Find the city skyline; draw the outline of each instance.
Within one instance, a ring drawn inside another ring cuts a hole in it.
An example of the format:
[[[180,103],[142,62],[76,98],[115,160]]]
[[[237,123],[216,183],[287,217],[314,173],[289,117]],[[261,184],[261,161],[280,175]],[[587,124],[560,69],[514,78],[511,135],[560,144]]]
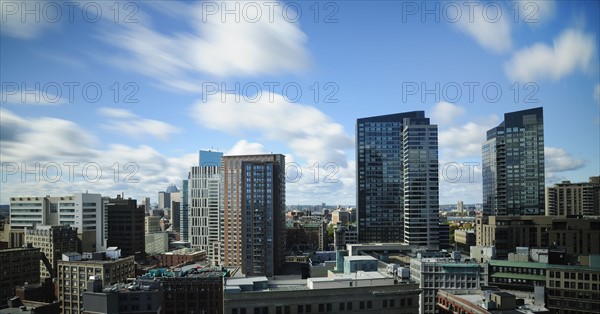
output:
[[[598,2],[534,2],[535,15],[520,1],[517,9],[501,2],[487,11],[476,5],[472,23],[466,13],[456,21],[446,5],[439,5],[437,13],[424,14],[422,3],[331,2],[327,3],[279,2],[277,8],[289,8],[287,15],[275,14],[270,21],[266,8],[256,23],[251,23],[253,9],[240,5],[239,13],[222,16],[220,2],[153,2],[115,8],[98,2],[102,15],[94,22],[90,7],[75,5],[72,22],[64,5],[60,20],[49,24],[54,16],[41,16],[37,23],[32,14],[24,24],[18,11],[4,1],[0,71],[2,79],[0,160],[3,164],[0,204],[8,204],[11,196],[82,193],[88,190],[105,195],[124,195],[140,200],[149,195],[152,199],[171,182],[180,185],[197,160],[197,151],[212,149],[229,154],[284,153],[287,163],[296,162],[303,174],[296,182],[293,173],[288,173],[286,203],[355,204],[356,163],[353,138],[356,118],[421,110],[439,127],[440,204],[481,203],[481,148],[487,130],[498,125],[504,113],[539,107],[544,107],[546,186],[565,180],[583,182],[600,172],[599,135],[600,74],[598,70]],[[81,170],[88,164],[91,178],[97,164],[103,172],[98,183],[81,179]],[[50,172],[37,183],[30,174],[21,180],[22,167]],[[62,168],[62,181],[43,180],[56,178],[52,162]],[[72,183],[68,178],[69,165],[77,171]],[[209,14],[210,3],[217,4],[217,14]],[[503,14],[496,20],[492,13],[498,7]],[[456,181],[456,171],[461,170],[462,178]],[[168,50],[173,45],[181,47],[180,51]]]

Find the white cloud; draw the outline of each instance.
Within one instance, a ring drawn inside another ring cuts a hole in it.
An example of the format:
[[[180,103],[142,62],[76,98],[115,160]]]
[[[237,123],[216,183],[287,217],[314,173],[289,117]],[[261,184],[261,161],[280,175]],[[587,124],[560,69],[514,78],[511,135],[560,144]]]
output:
[[[465,112],[464,108],[444,101],[438,103],[432,108],[431,117],[433,123],[440,125],[447,125],[453,122],[455,118],[464,114]]]
[[[9,197],[19,195],[62,195],[89,190],[89,192],[112,196],[125,192],[126,196],[139,199],[145,196],[150,196],[155,200],[157,191],[164,190],[169,183],[175,183],[180,187],[182,178],[186,177],[189,168],[197,162],[197,153],[191,153],[176,157],[170,157],[163,155],[150,146],[143,145],[136,147],[112,144],[105,148],[96,146],[97,142],[95,137],[71,121],[49,118],[24,118],[4,109],[0,109],[1,134],[0,149],[0,159],[3,163],[2,174],[4,183],[0,185],[1,193],[0,203],[6,204]],[[54,170],[50,167],[50,171],[44,172],[43,168],[51,163],[59,164],[62,172],[61,181],[51,182],[56,178]],[[24,166],[29,170],[37,170],[37,183],[33,174],[22,176]],[[87,178],[82,172],[85,166],[89,166]],[[69,173],[68,163],[78,163],[72,165],[73,173]],[[19,170],[13,174],[13,168],[9,168],[9,164]],[[92,180],[99,173],[98,181]],[[125,180],[132,174],[131,180]]]
[[[288,145],[291,149],[294,155],[310,162],[318,162],[323,164],[329,162],[337,162],[342,168],[346,166],[347,159],[345,151],[353,148],[353,139],[344,132],[342,125],[336,123],[323,113],[314,107],[287,102],[284,97],[278,94],[264,94],[254,103],[243,100],[236,102],[235,97],[227,97],[223,102],[220,95],[212,95],[207,97],[206,102],[200,100],[192,107],[191,114],[198,124],[208,128],[235,134],[243,134],[255,132],[266,139],[279,141]]]
[[[266,75],[301,72],[309,66],[310,62],[309,54],[305,47],[307,37],[301,30],[298,23],[292,23],[283,19],[282,4],[274,7],[275,12],[271,21],[268,14],[271,5],[259,4],[264,13],[255,23],[251,23],[249,17],[242,17],[237,23],[233,14],[225,18],[218,14],[205,16],[203,2],[187,6],[188,15],[184,16],[190,20],[191,31],[168,35],[160,33],[144,23],[131,24],[120,30],[106,32],[104,37],[108,43],[115,45],[128,52],[130,56],[108,58],[113,64],[136,70],[146,75],[157,78],[166,85],[186,91],[199,91],[200,82],[206,80],[206,76],[227,77]]]
[[[596,85],[593,92],[593,97],[598,104],[600,104],[600,83]]]
[[[481,145],[486,139],[486,131],[495,126],[499,123],[499,119],[496,115],[487,117],[474,122],[469,122],[461,126],[440,130],[438,139],[440,150],[443,154],[443,158],[449,161],[455,161],[460,158],[471,157],[481,157]]]
[[[461,8],[464,13],[458,20],[455,25],[461,31],[467,34],[477,41],[479,45],[488,50],[498,53],[510,51],[512,47],[512,41],[510,36],[511,28],[510,16],[501,13],[506,12],[506,8],[500,5],[488,6],[476,1],[469,4],[471,5],[463,5]]]
[[[161,121],[150,119],[144,119],[134,114],[127,110],[115,108],[102,107],[98,109],[98,113],[107,117],[110,118],[106,123],[102,124],[102,127],[108,130],[126,134],[130,136],[137,137],[148,135],[165,140],[169,138],[171,134],[180,132],[181,130],[167,123]]]
[[[527,82],[546,79],[557,80],[577,70],[584,72],[590,69],[593,57],[596,51],[596,44],[593,35],[583,33],[579,30],[573,29],[567,29],[554,39],[552,47],[542,43],[537,43],[530,47],[524,48],[514,53],[513,57],[509,61],[505,63],[504,68],[508,77],[513,80]]]
[[[239,140],[234,146],[224,153],[224,155],[235,155],[258,154],[263,154],[270,153],[265,150],[263,145],[259,143],[251,143],[246,140]]]
[[[585,166],[585,162],[570,155],[568,152],[561,148],[551,147],[545,147],[544,153],[545,155],[545,168],[547,173],[552,173],[568,171],[575,170],[579,169]]]
[[[42,8],[43,2],[35,1],[27,1],[23,2],[4,0],[0,0],[0,17],[2,17],[0,31],[3,35],[23,39],[32,39],[38,37],[45,30],[53,26],[55,24],[47,21],[41,16],[43,12]],[[22,11],[26,9],[35,12],[25,17],[22,17]],[[57,11],[49,9],[49,15],[54,13]]]

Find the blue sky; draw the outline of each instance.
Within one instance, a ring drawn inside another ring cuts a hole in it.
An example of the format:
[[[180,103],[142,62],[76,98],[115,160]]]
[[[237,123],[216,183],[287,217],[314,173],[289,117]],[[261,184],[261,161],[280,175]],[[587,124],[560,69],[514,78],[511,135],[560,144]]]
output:
[[[193,2],[156,1],[136,2],[26,2],[1,0],[0,74],[2,82],[0,152],[2,179],[0,203],[7,203],[10,196],[50,194],[57,195],[86,191],[112,195],[122,192],[137,199],[148,195],[153,199],[172,182],[178,185],[197,160],[198,149],[214,149],[230,154],[275,152],[286,154],[288,165],[287,204],[355,204],[354,129],[356,118],[422,109],[439,128],[441,174],[440,203],[481,202],[481,146],[486,130],[500,123],[505,112],[544,106],[547,185],[564,180],[581,181],[600,173],[600,138],[599,5],[598,1],[438,2],[353,1],[337,2],[229,2],[215,1]]]

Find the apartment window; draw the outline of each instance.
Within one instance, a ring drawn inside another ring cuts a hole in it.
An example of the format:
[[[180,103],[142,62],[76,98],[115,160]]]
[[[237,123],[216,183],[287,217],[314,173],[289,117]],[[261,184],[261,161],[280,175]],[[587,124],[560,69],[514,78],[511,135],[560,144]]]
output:
[[[372,301],[367,301],[367,309],[371,309],[372,307]]]
[[[302,305],[298,305],[297,308],[297,312],[300,313],[304,313],[304,306]]]
[[[347,308],[347,310],[351,311],[353,308],[353,303],[351,302],[347,302],[346,306]]]
[[[318,307],[318,311],[320,312],[324,312],[325,310],[325,305],[323,304],[319,304]]]
[[[364,301],[360,301],[359,305],[359,309],[361,309],[361,310],[365,308],[365,303]]]
[[[345,309],[345,303],[339,303],[339,309],[340,311],[344,311]]]
[[[311,313],[312,311],[312,306],[310,305],[306,305],[306,313]]]
[[[326,308],[328,312],[331,312],[332,310],[332,305],[333,304],[330,303],[326,304]]]

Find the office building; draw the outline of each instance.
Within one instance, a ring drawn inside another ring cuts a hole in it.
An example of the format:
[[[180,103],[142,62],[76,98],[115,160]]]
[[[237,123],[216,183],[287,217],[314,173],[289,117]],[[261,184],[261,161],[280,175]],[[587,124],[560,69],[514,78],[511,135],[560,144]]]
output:
[[[522,298],[523,294],[516,295],[499,289],[496,287],[485,287],[485,289],[445,290],[439,290],[437,296],[437,313],[442,314],[458,314],[462,313],[477,314],[549,314],[550,312],[543,304],[543,294],[534,296],[534,299],[528,298]],[[541,297],[541,301],[537,298]]]
[[[144,217],[145,223],[145,234],[147,235],[161,232],[160,222],[161,218],[157,216],[146,216]]]
[[[71,196],[51,197],[52,196],[38,197],[10,197],[10,205],[11,232],[24,234],[25,228],[33,228],[34,225],[68,225],[78,229],[78,236],[82,243],[81,251],[97,251],[102,249],[102,226],[105,226],[102,198],[100,194],[82,193],[76,193]],[[19,247],[24,243],[14,243]]]
[[[439,290],[452,290],[477,289],[487,284],[488,277],[487,272],[488,267],[487,263],[478,264],[469,260],[462,260],[459,252],[453,252],[452,257],[428,257],[428,253],[418,253],[416,257],[410,259],[410,275],[411,279],[417,282],[423,291],[420,296],[420,314],[436,313],[436,297]]]
[[[358,243],[358,232],[356,227],[354,224],[344,225],[340,223],[334,226],[334,250],[346,250],[346,244],[354,244]]]
[[[107,205],[107,210],[108,216],[107,220],[108,226],[108,232],[107,247],[117,247],[121,250],[124,257],[131,256],[136,256],[136,258],[143,258],[145,255],[145,214],[143,206],[137,206],[137,201],[130,198],[125,200],[120,194],[115,199],[110,199]]]
[[[544,193],[545,185],[543,108],[530,109],[504,114],[504,121],[498,126],[487,131],[487,139],[482,146],[482,155],[483,215],[489,216],[543,215],[545,208]]]
[[[150,234],[145,235],[145,250],[146,254],[150,256],[158,254],[163,253],[169,250],[169,234],[165,232],[156,233]]]
[[[475,231],[471,229],[468,230],[464,229],[456,229],[454,232],[455,246],[456,250],[463,252],[469,252],[471,246],[476,246],[476,240]]]
[[[278,273],[280,265],[284,262],[285,252],[285,156],[280,154],[266,154],[264,155],[226,156],[222,159],[223,193],[222,260],[226,267],[241,267],[242,273],[251,276],[259,275],[272,276]]]
[[[204,262],[207,260],[207,256],[206,251],[200,250],[196,248],[184,248],[162,253],[157,256],[159,263],[160,267],[171,267],[180,266],[184,264],[188,264],[200,262]]]
[[[463,201],[459,200],[457,203],[457,211],[460,212],[464,212],[464,205]]]
[[[27,228],[25,232],[25,242],[35,248],[39,248],[41,253],[45,255],[46,259],[40,259],[39,265],[40,269],[40,279],[49,278],[56,278],[56,271],[57,263],[62,257],[62,253],[75,252],[79,249],[79,240],[77,236],[77,229],[66,225],[51,226],[43,225],[37,225],[31,229]],[[50,271],[47,266],[51,267]],[[50,264],[45,264],[45,262]]]
[[[163,191],[159,191],[158,194],[158,209],[162,210],[163,209],[167,207],[165,205],[167,197],[165,192]]]
[[[564,181],[551,187],[546,187],[545,199],[546,209],[546,215],[566,217],[569,216],[585,216],[600,215],[600,176],[589,177],[589,182],[575,183],[568,181]]]
[[[222,184],[220,172],[222,153],[209,151],[199,151],[199,165],[191,168],[187,182],[188,195],[189,231],[189,240],[193,248],[197,248],[206,252],[212,265],[220,265],[221,223],[221,214]]]
[[[438,183],[438,140],[437,125],[430,124],[423,111],[402,113],[358,119],[356,129],[357,161],[357,201],[359,242],[382,243],[403,242],[413,245],[437,247],[438,243],[439,200]]]
[[[180,212],[179,217],[180,215],[180,228],[181,240],[185,242],[189,242],[189,183],[189,179],[187,179],[182,181],[182,190]]]
[[[77,253],[69,253],[63,254],[62,260],[58,261],[58,297],[60,304],[62,313],[79,314],[83,306],[82,293],[86,290],[88,280],[91,276],[102,279],[102,285],[107,285],[122,282],[126,282],[127,278],[131,278],[135,276],[134,256],[121,258],[117,255],[112,258],[107,257],[106,252],[92,254],[91,259],[82,259],[81,255]]]
[[[40,248],[24,247],[26,248],[13,248],[0,250],[0,265],[2,265],[0,271],[0,305],[6,304],[7,300],[15,295],[15,287],[23,285],[26,283],[32,284],[40,282]]]

